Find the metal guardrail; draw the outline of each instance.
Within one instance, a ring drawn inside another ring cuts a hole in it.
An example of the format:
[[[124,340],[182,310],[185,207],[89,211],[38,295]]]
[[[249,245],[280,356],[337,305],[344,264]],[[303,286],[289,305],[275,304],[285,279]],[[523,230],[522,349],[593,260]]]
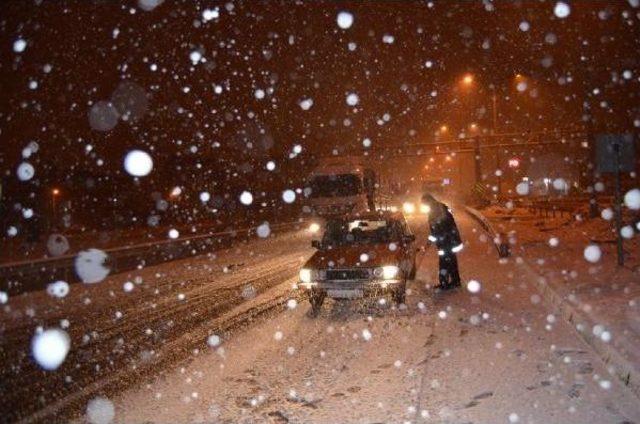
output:
[[[488,220],[477,210],[468,206],[464,206],[466,212],[476,220],[489,235],[491,237],[495,247],[500,257],[506,257],[510,256],[510,251],[508,243],[504,235],[496,231]]]
[[[581,207],[589,206],[593,200],[591,197],[581,196],[555,197],[541,196],[539,197],[505,198],[500,198],[499,201],[503,203],[510,202],[515,206],[525,208],[535,215],[549,217],[564,216],[565,214],[570,217]],[[596,199],[598,204],[605,204],[610,205],[613,201],[612,196],[598,196]]]
[[[194,255],[214,247],[227,247],[228,243],[233,240],[250,239],[256,232],[256,227],[249,227],[236,230],[216,232],[137,244],[112,248],[100,249],[108,255],[105,265],[110,271],[110,275],[148,265],[166,262]],[[75,274],[75,253],[57,257],[33,259],[0,264],[0,289],[14,295],[24,292],[42,289],[49,283],[56,280],[63,280],[69,283],[80,282],[79,278]],[[270,224],[270,230],[276,230],[292,226],[298,229],[304,225],[305,220],[298,220],[291,222]]]
[[[569,216],[571,216],[575,210],[582,206],[589,205],[588,201],[585,203],[584,201],[576,202],[561,200],[556,200],[546,199],[548,200],[531,201],[526,203],[525,206],[531,212],[538,215],[543,215],[546,217],[556,217],[558,214],[561,218],[565,213]]]

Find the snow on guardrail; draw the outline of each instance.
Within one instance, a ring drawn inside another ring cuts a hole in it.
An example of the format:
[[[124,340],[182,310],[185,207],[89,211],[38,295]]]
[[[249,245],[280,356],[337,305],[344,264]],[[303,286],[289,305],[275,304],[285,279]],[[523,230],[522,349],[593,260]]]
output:
[[[470,216],[476,220],[491,237],[500,257],[506,257],[510,256],[510,249],[508,243],[504,234],[497,232],[486,218],[477,210],[469,206],[465,206],[465,209]]]
[[[180,237],[175,239],[171,239],[147,242],[125,246],[99,249],[108,255],[106,266],[109,270],[109,275],[133,269],[141,265],[150,265],[174,260],[195,255],[198,250],[203,250],[211,246],[215,243],[222,243],[241,238],[249,238],[257,233],[257,226],[245,228]],[[80,252],[62,256],[10,262],[0,264],[0,290],[13,294],[42,289],[49,283],[58,279],[71,283],[80,282],[74,267],[75,260]],[[289,227],[300,228],[305,224],[305,219],[296,221],[270,224],[269,229],[276,230]]]

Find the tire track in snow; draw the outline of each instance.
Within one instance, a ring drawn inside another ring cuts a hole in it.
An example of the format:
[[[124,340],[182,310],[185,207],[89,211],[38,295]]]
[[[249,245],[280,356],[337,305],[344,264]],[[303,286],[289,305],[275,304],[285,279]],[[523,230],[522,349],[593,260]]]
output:
[[[248,285],[253,287],[251,294],[270,307],[256,306],[255,313],[262,313],[275,305],[272,301],[261,296],[286,281],[291,285],[301,263],[311,250],[307,236],[284,235],[274,240],[253,242],[218,254],[216,260],[209,257],[190,258],[146,268],[129,274],[145,275],[144,282],[129,293],[123,293],[119,281],[130,277],[123,273],[92,287],[74,286],[81,289],[71,291],[79,308],[69,310],[72,295],[54,304],[48,314],[38,314],[21,324],[12,325],[15,321],[3,322],[3,347],[0,354],[5,357],[4,366],[0,371],[5,394],[0,401],[3,411],[11,411],[7,419],[15,420],[27,416],[27,422],[42,420],[46,415],[29,415],[39,410],[54,410],[46,407],[60,397],[86,399],[89,387],[107,387],[99,381],[115,373],[126,379],[121,388],[135,382],[133,376],[140,374],[137,370],[160,355],[159,351],[166,346],[173,346],[173,352],[163,353],[162,368],[188,357],[194,347],[205,345],[206,337],[217,328],[207,326],[211,321],[244,303],[249,303],[253,300],[243,296],[242,288]],[[67,319],[72,323],[69,332],[72,342],[72,349],[62,367],[53,373],[47,373],[34,365],[27,352],[35,321],[46,327],[57,326],[61,319]],[[213,273],[210,264],[237,263],[239,258],[251,260],[255,263],[238,267],[227,273]],[[38,303],[38,296],[46,298],[42,303],[53,303],[45,294],[36,292],[23,296],[26,302]],[[61,408],[63,412],[84,406],[76,401]],[[246,254],[254,249],[265,252],[254,256]],[[117,321],[112,314],[119,310],[123,316]],[[83,298],[93,299],[92,304],[81,304]],[[254,312],[245,311],[244,318],[249,318]],[[184,302],[178,299],[179,292],[185,295]],[[90,336],[84,344],[79,341],[86,335]],[[151,335],[145,333],[146,327],[154,330]],[[39,401],[33,393],[41,394],[44,398]],[[132,377],[128,378],[127,370],[131,371]]]

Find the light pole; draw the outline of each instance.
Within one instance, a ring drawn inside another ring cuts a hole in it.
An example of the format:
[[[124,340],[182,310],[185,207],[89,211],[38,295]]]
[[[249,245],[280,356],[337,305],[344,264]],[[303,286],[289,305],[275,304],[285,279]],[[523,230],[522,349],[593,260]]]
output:
[[[491,90],[492,112],[492,128],[491,130],[492,134],[497,133],[498,117],[498,98],[495,85],[491,84],[490,83],[489,88]],[[470,73],[465,73],[459,81],[460,85],[465,88],[471,88],[475,83],[475,76]],[[513,78],[516,83],[522,83],[526,88],[526,82],[528,78],[524,75],[517,73]]]
[[[493,87],[492,90],[492,134],[495,134],[497,131],[497,96],[495,91],[495,87]]]
[[[51,201],[52,219],[53,227],[57,222],[57,212],[56,208],[57,202],[57,198],[60,194],[60,190],[57,188],[53,188],[51,192]]]
[[[448,134],[448,127],[446,124],[442,124],[436,132],[436,139],[444,140],[447,138]]]

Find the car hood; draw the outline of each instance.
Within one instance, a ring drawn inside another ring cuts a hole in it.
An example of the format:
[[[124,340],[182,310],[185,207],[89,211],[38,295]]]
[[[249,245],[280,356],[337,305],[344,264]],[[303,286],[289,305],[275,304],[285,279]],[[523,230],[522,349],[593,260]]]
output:
[[[392,251],[387,243],[379,244],[359,244],[344,246],[338,246],[318,251],[309,259],[305,265],[306,268],[318,269],[337,268],[357,268],[359,267],[368,268],[387,265],[399,265],[401,257],[400,246],[397,245],[396,251]],[[366,254],[366,261],[361,261],[361,255]]]

